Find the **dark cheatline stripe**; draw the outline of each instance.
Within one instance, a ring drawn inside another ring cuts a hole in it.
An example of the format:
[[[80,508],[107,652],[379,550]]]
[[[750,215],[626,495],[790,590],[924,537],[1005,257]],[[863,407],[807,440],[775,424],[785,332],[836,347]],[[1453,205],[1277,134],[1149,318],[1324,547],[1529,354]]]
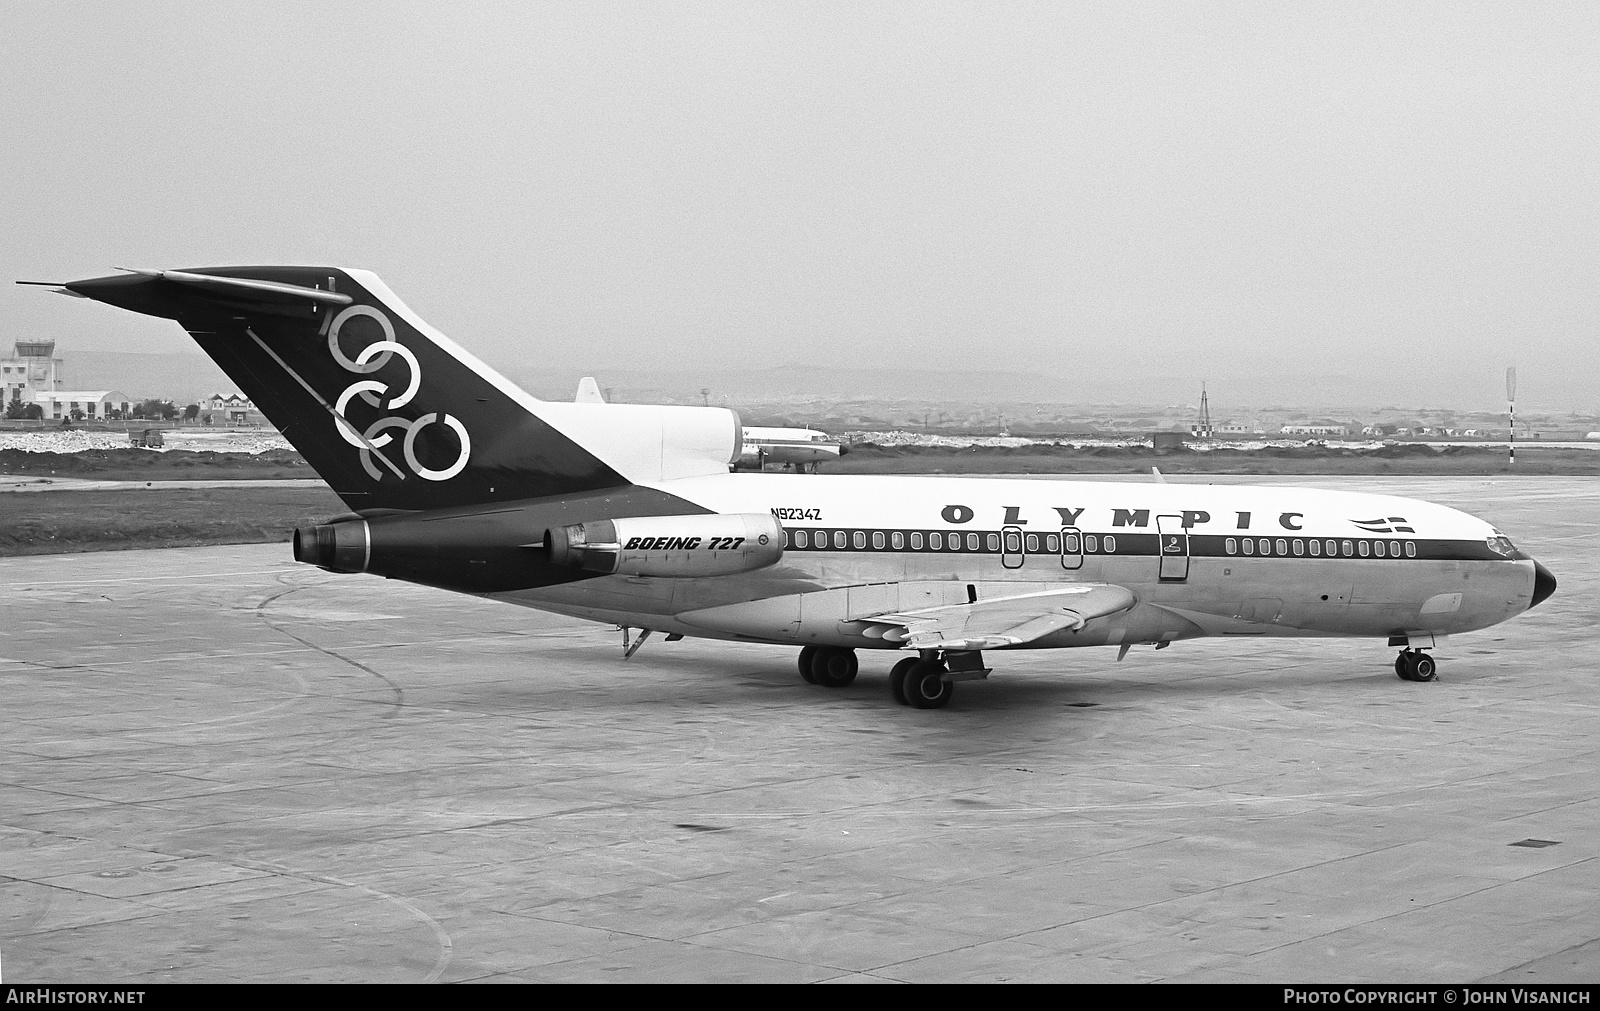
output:
[[[1489,561],[1514,559],[1519,556],[1500,554],[1480,540],[1421,539],[1414,537],[1295,537],[1189,534],[1187,554],[1192,558],[1269,559],[1291,561],[1435,561],[1444,560]],[[1002,555],[1001,530],[937,530],[929,528],[799,527],[788,529],[787,550],[803,552],[882,553],[925,555]],[[1114,530],[1102,532],[1081,531],[1084,557],[1159,557],[1160,534]],[[1045,538],[1060,535],[1037,533],[1041,550],[1017,552],[1029,556],[1058,557],[1061,552],[1044,550]],[[945,547],[932,548],[934,534],[939,535]],[[806,533],[806,546],[799,546],[797,534]],[[894,547],[894,535],[900,535],[902,547]],[[948,546],[952,538],[959,538],[956,548]],[[1317,553],[1312,554],[1311,542],[1317,543]],[[1250,541],[1250,551],[1245,550],[1244,541]],[[912,547],[918,537],[922,547]]]

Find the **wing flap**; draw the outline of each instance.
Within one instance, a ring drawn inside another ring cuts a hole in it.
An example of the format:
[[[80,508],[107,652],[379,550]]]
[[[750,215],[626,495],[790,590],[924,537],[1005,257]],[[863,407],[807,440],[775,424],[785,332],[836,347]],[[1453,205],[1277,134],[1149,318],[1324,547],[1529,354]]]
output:
[[[969,650],[1022,645],[1063,629],[1080,630],[1090,621],[1128,609],[1137,601],[1133,593],[1124,587],[1107,584],[1077,584],[1057,589],[896,613],[876,615],[866,620],[877,623],[901,626],[905,630],[903,641],[908,648]]]

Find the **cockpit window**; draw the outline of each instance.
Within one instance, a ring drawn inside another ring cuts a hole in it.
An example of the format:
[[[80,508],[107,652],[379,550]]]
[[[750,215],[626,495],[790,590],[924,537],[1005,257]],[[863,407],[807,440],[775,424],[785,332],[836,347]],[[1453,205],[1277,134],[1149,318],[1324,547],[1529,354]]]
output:
[[[1510,556],[1517,551],[1509,539],[1495,531],[1486,541],[1489,548],[1493,551],[1504,556]]]

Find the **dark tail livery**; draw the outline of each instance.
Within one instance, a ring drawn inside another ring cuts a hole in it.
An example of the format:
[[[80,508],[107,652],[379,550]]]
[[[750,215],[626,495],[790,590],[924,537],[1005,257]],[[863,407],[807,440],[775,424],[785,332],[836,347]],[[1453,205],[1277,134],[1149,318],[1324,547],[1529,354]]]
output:
[[[710,510],[647,484],[725,472],[740,451],[740,422],[732,411],[705,408],[556,403],[536,400],[423,322],[371,272],[321,267],[257,266],[133,272],[61,284],[57,290],[180,323],[331,486],[356,515],[295,533],[296,558],[342,571],[367,571],[476,593],[587,578],[589,569],[551,561],[548,530],[620,517],[702,514]]]
[[[430,329],[370,273],[329,268],[260,266],[141,272],[67,283],[67,291],[123,308],[178,321],[355,511],[418,510],[577,493],[628,484],[628,480],[530,410],[537,402]]]

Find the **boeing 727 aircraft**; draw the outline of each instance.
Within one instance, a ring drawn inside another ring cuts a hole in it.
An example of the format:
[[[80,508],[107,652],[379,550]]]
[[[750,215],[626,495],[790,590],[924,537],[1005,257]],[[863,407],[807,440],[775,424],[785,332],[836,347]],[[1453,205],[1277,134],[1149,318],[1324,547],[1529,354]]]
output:
[[[332,486],[351,513],[294,533],[294,558],[336,572],[381,575],[640,630],[634,649],[651,633],[794,645],[806,681],[839,688],[856,678],[858,649],[902,651],[889,679],[897,700],[922,709],[946,705],[956,682],[988,676],[984,651],[1091,646],[1155,645],[1204,636],[1329,636],[1377,638],[1400,648],[1394,668],[1406,680],[1433,680],[1436,638],[1495,625],[1541,602],[1556,589],[1552,574],[1487,523],[1453,509],[1404,498],[1303,489],[728,472],[742,449],[739,418],[726,409],[537,401],[423,322],[371,272],[335,268],[261,266],[137,271],[58,285],[59,291],[179,322]]]
[[[734,469],[743,468],[764,469],[769,462],[803,471],[808,465],[815,474],[820,463],[829,459],[836,459],[847,452],[845,447],[831,440],[826,433],[809,429],[769,427],[742,427],[740,452],[730,464]],[[584,376],[577,389],[575,402],[599,404],[606,401],[594,378]]]

